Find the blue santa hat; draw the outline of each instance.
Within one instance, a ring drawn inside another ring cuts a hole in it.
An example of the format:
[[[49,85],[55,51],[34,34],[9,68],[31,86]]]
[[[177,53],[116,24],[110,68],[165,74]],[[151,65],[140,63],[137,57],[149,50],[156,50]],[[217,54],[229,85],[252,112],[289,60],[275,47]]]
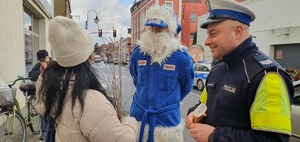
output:
[[[154,5],[147,10],[145,19],[146,19],[145,27],[146,26],[156,26],[161,28],[168,27],[169,31],[176,35],[178,35],[180,32],[182,28],[177,19],[177,17],[174,11],[166,7],[162,6]]]
[[[167,23],[162,20],[155,18],[150,18],[152,19],[148,19],[145,25],[146,26],[156,26],[162,28],[169,26],[167,24]]]

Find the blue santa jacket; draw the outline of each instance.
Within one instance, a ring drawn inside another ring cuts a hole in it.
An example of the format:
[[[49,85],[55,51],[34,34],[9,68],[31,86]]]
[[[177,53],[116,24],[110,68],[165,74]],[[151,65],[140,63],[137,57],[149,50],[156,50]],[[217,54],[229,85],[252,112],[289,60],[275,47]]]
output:
[[[149,124],[149,136],[148,140],[151,142],[153,139],[153,132],[155,126],[169,127],[176,126],[181,122],[180,109],[180,103],[183,99],[191,90],[193,86],[194,73],[192,60],[191,58],[185,49],[176,51],[169,57],[167,59],[165,63],[161,65],[154,63],[151,66],[151,57],[142,53],[139,47],[137,47],[133,52],[130,65],[130,72],[133,78],[134,85],[136,86],[136,91],[134,95],[133,100],[130,111],[130,115],[134,117],[141,122],[140,140],[142,139],[144,131],[145,124]]]

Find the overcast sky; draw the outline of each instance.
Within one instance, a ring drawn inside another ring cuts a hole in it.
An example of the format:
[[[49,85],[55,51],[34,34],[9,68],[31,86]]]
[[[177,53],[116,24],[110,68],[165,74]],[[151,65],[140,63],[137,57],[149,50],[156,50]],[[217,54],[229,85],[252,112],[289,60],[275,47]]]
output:
[[[104,42],[108,44],[109,37],[110,37],[114,40],[112,37],[113,26],[117,31],[117,37],[114,39],[119,41],[120,37],[125,37],[129,36],[127,33],[127,29],[131,27],[131,17],[130,8],[135,0],[71,0],[71,16],[72,14],[74,18],[84,29],[85,27],[85,23],[87,20],[87,12],[88,14],[88,30],[90,33],[94,33],[96,34],[92,34],[95,42],[96,43],[100,44],[99,45],[103,44],[103,40],[98,37],[98,28],[96,24],[94,22],[95,15],[96,13],[92,11],[88,13],[89,10],[94,10],[97,12],[99,20],[100,20],[98,24],[100,29],[104,30],[103,31]],[[108,32],[110,33],[105,33]]]

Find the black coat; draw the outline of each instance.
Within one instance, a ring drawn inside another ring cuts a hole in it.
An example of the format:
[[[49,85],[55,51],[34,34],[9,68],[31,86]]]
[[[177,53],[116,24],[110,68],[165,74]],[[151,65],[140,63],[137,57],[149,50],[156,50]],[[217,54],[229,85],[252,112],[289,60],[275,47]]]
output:
[[[38,64],[37,62],[29,73],[28,76],[31,77],[33,78],[30,80],[35,81],[37,81],[39,75],[41,71],[40,70],[40,64],[38,61]]]

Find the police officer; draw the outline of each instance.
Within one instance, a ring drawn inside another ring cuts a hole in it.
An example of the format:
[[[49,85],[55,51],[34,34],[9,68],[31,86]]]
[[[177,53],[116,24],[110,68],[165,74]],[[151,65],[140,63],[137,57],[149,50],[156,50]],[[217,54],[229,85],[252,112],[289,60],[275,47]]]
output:
[[[207,29],[207,38],[204,44],[210,48],[213,58],[219,60],[210,71],[206,83],[206,87],[200,97],[200,102],[194,107],[189,109],[189,113],[186,119],[186,125],[192,137],[198,142],[206,141],[223,142],[250,142],[255,141],[260,142],[264,141],[277,142],[288,142],[291,134],[291,98],[293,97],[294,91],[291,78],[278,63],[259,51],[256,45],[249,34],[249,30],[250,22],[254,21],[255,15],[253,11],[242,4],[232,0],[209,0],[207,4],[210,14],[206,22],[201,25],[201,28]],[[193,123],[193,110],[201,103],[206,104],[207,110],[201,123]]]

